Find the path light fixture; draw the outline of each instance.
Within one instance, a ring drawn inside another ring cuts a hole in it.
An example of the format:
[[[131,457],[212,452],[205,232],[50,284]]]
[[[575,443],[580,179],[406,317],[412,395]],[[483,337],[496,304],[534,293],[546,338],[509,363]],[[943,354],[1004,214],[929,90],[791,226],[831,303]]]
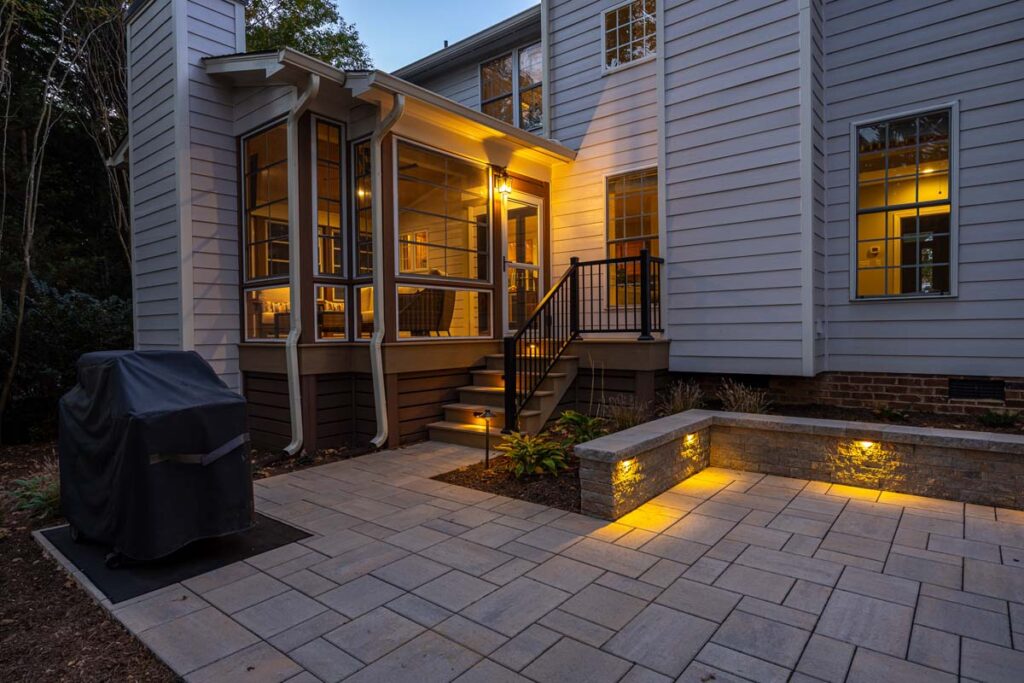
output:
[[[490,432],[490,422],[494,415],[489,408],[479,412],[474,412],[474,417],[484,420],[485,432],[485,456],[484,463],[485,469],[489,469]]]

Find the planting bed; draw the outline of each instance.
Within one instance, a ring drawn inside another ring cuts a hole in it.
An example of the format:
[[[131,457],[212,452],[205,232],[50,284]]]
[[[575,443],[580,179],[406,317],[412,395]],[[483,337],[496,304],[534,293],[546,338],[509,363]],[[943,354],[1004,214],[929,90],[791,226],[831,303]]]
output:
[[[578,474],[579,460],[571,455],[567,460],[569,467],[557,476],[547,475],[527,476],[517,479],[509,472],[509,458],[505,456],[491,457],[491,466],[486,470],[481,462],[435,476],[436,480],[452,484],[574,512],[580,512],[580,483]]]

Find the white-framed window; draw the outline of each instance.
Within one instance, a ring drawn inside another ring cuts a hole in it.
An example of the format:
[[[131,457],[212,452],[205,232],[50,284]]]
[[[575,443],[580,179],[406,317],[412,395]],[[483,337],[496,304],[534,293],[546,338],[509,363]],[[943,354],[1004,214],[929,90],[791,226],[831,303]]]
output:
[[[607,176],[606,181],[606,205],[607,249],[608,259],[634,259],[614,265],[610,275],[613,281],[609,283],[609,306],[636,305],[640,300],[641,273],[638,258],[645,249],[651,257],[659,257],[660,251],[658,209],[658,168],[648,168]]]
[[[480,66],[480,99],[482,112],[500,120],[528,131],[539,131],[543,124],[542,94],[543,90],[543,53],[539,41],[484,62]]]
[[[347,341],[347,289],[346,285],[331,286],[317,284],[315,288],[316,334],[317,341]]]
[[[603,19],[603,69],[607,71],[648,60],[656,54],[657,46],[657,17],[656,0],[631,0],[604,12]]]
[[[855,152],[851,171],[851,296],[856,299],[936,297],[954,295],[956,288],[956,211],[955,151],[957,111],[954,104],[854,123],[851,127],[851,149]]]
[[[491,311],[491,290],[465,289],[424,285],[398,284],[397,291],[398,335],[400,339],[445,338],[470,338],[489,337],[491,333],[490,315]]]
[[[344,185],[344,131],[341,125],[318,117],[314,117],[313,139],[314,173],[313,184],[315,194],[317,266],[317,276],[343,277],[345,273],[343,214],[344,198],[342,189]]]

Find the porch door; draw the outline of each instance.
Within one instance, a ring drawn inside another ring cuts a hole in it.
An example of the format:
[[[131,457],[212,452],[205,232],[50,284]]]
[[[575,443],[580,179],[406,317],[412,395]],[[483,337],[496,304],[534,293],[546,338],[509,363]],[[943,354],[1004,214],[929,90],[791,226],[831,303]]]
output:
[[[505,312],[506,332],[517,331],[532,312],[545,292],[542,267],[544,216],[542,199],[521,193],[511,193],[504,205],[505,252],[504,257]]]

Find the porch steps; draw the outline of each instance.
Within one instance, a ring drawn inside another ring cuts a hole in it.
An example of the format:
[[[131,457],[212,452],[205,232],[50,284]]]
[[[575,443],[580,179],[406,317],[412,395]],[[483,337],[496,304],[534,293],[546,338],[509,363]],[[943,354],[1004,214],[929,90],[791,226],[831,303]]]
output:
[[[471,371],[473,384],[457,388],[459,401],[442,406],[445,419],[426,426],[432,440],[454,443],[483,448],[485,443],[485,429],[480,418],[474,414],[489,409],[494,416],[491,421],[491,441],[492,447],[501,441],[501,431],[505,426],[504,358],[503,354],[493,354],[485,356],[485,366]],[[539,433],[554,412],[576,377],[578,365],[578,356],[563,356],[556,363],[550,372],[520,412],[518,427],[520,431],[533,434]],[[530,358],[525,356],[521,359],[525,362]]]

